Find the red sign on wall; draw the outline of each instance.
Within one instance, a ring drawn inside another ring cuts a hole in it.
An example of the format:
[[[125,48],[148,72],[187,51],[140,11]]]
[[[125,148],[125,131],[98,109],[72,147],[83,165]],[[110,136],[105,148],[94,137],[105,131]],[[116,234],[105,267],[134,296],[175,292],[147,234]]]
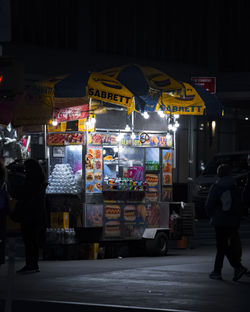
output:
[[[213,94],[217,93],[216,92],[216,77],[192,77],[191,80],[192,82],[193,80],[194,84],[198,85]]]
[[[62,109],[54,109],[54,116],[58,122],[69,121],[77,120],[79,119],[83,119],[89,116],[89,104],[85,104],[85,105],[70,107]]]

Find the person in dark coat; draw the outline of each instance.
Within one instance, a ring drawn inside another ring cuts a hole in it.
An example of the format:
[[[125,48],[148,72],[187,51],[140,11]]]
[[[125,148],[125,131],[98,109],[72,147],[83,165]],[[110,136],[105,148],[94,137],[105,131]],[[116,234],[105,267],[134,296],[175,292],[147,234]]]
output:
[[[248,154],[247,161],[247,165],[248,163],[249,170],[247,174],[247,177],[245,185],[244,184],[243,195],[244,208],[245,213],[244,214],[246,218],[248,215],[248,211],[250,207],[250,154]]]
[[[4,263],[5,261],[5,250],[6,230],[6,218],[9,212],[9,195],[7,189],[7,185],[6,181],[7,177],[7,172],[3,163],[0,160],[0,265]]]
[[[225,163],[217,167],[217,172],[218,180],[211,186],[205,206],[207,214],[211,219],[211,224],[215,227],[217,254],[215,258],[214,269],[209,276],[212,279],[216,279],[221,280],[222,278],[221,272],[222,272],[224,257],[226,256],[230,264],[234,269],[234,275],[233,280],[236,281],[240,279],[247,271],[247,270],[241,263],[242,250],[239,232],[240,221],[241,219],[240,194],[237,203],[237,209],[229,209],[228,211],[224,211],[222,205],[221,197],[223,193],[229,189],[230,193],[236,188],[236,181],[231,175],[231,167]]]
[[[39,236],[45,223],[45,192],[46,188],[45,175],[41,166],[37,160],[29,158],[24,163],[25,181],[20,193],[18,195],[16,207],[16,213],[18,216],[16,221],[20,222],[21,228],[21,232],[25,248],[25,257],[26,263],[24,267],[16,272],[18,273],[33,272],[40,272],[38,263],[39,259]]]

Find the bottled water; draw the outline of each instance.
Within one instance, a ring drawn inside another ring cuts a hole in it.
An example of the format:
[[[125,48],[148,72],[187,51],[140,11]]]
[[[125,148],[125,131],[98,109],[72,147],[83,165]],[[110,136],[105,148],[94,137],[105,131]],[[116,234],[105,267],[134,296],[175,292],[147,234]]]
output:
[[[76,242],[76,233],[74,228],[72,228],[72,244],[75,244]]]
[[[52,229],[50,228],[46,228],[46,241],[47,243],[51,243],[52,239],[51,232]]]
[[[65,228],[64,235],[64,244],[68,244],[66,245],[70,244],[70,235],[68,227],[66,230]]]
[[[60,230],[59,228],[60,236],[60,244],[64,244],[64,230],[62,227]]]
[[[74,244],[75,242],[75,233],[76,235],[74,228],[70,228],[68,232],[69,235],[68,244]]]

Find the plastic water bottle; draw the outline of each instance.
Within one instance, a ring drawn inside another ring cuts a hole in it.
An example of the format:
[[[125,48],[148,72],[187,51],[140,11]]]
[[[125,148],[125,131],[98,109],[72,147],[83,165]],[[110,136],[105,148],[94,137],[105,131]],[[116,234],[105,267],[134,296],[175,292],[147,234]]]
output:
[[[69,244],[74,244],[75,242],[75,234],[76,234],[74,229],[72,228],[70,228],[69,231]]]
[[[61,242],[61,232],[59,228],[58,228],[55,230],[56,234],[56,244],[60,244]]]
[[[69,230],[67,227],[64,231],[64,244],[67,244],[68,246],[70,239],[69,234]]]
[[[60,230],[60,244],[64,244],[64,230],[62,227]]]
[[[46,228],[46,241],[47,243],[51,243],[51,238],[52,240],[51,235],[51,228]]]
[[[76,233],[74,228],[72,228],[72,244],[75,244],[76,242]]]

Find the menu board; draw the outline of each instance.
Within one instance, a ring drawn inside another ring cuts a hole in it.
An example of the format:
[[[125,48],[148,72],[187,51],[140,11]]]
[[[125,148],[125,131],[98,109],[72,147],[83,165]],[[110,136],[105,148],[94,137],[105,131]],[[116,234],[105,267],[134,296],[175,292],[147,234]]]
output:
[[[104,206],[104,236],[107,237],[121,237],[121,206],[117,204],[107,204],[105,205]]]
[[[139,133],[136,135],[135,139],[131,140],[131,134],[124,134],[124,135],[121,141],[117,140],[118,134],[100,133],[95,132],[97,133],[90,133],[88,136],[88,144],[93,145],[103,145],[101,146],[110,145],[117,145],[119,144],[123,146],[135,146],[142,147],[140,146],[149,147],[171,147],[172,145],[172,137],[166,138],[166,136],[162,136],[151,134],[149,134],[149,139],[143,143],[141,142]]]
[[[129,204],[105,204],[104,207],[103,221],[104,227],[104,237],[109,238],[114,238],[112,237],[127,239],[137,238],[141,238],[146,227],[147,227],[149,215],[148,211],[151,206],[147,204],[141,204],[131,203]],[[152,222],[156,222],[151,218],[150,220],[152,228]]]
[[[168,139],[166,136],[162,136],[151,134],[149,134],[149,139],[142,143],[140,139],[140,135],[136,135],[136,137],[134,140],[133,145],[136,146],[153,147],[171,147],[172,145],[172,137],[171,135]]]
[[[164,202],[173,200],[172,199],[173,195],[172,182],[173,184],[172,177],[172,159],[173,155],[172,150],[163,150],[162,153],[162,183],[161,200]]]
[[[51,133],[47,134],[47,143],[49,146],[62,145],[60,146],[67,145],[73,145],[84,144],[84,134],[79,132],[77,133]]]
[[[123,237],[127,239],[132,238],[139,238],[142,236],[145,229],[147,225],[148,219],[148,205],[144,204],[128,204],[124,206],[123,213]]]
[[[59,122],[59,120],[56,121],[58,121],[58,125],[54,126],[51,124],[47,125],[47,130],[49,133],[54,132],[61,132],[74,131],[85,132],[86,130],[87,117],[82,119],[71,121],[65,121]],[[88,128],[88,131],[94,132],[95,130],[95,126],[93,126]]]
[[[159,175],[154,173],[146,173],[145,176],[145,181],[147,182],[148,186],[148,190],[149,191],[145,192],[145,199],[148,201],[153,202],[157,202],[159,193]]]
[[[162,153],[162,184],[163,186],[168,185],[172,185],[172,150],[163,150]]]
[[[159,227],[160,225],[160,208],[159,203],[152,203],[149,205],[148,214],[148,227],[150,228]]]
[[[172,201],[173,193],[172,195],[173,191],[172,187],[168,187],[164,186],[163,188],[162,186],[162,201],[164,202],[168,201]]]
[[[85,185],[87,194],[88,193],[101,193],[102,191],[103,182],[102,165],[102,149],[101,147],[97,147],[89,146],[87,152],[85,161],[86,161],[85,167],[86,171],[86,185]]]
[[[114,204],[113,203],[101,205],[102,204],[86,204],[86,225],[89,227],[99,227],[103,226],[103,233],[105,238],[119,238],[128,239],[141,238],[146,228],[150,228],[159,227],[160,213],[160,207],[158,203],[144,204],[145,203]]]
[[[102,227],[103,223],[103,205],[89,204],[87,204],[86,207],[86,226],[89,227]]]

